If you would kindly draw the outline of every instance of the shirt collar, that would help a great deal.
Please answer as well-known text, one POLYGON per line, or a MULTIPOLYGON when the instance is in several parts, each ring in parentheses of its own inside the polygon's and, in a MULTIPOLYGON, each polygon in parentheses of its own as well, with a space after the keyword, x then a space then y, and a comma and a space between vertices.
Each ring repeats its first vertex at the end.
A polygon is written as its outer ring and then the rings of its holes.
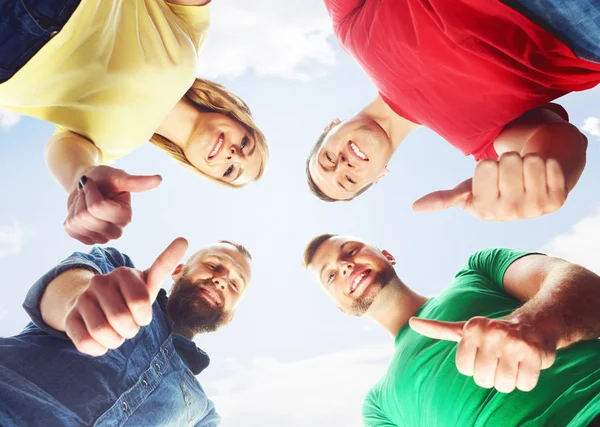
MULTIPOLYGON (((191 340, 177 333, 172 333, 173 343, 178 354, 195 376, 198 375, 209 366, 210 359, 206 352, 202 350, 191 340)), ((157 300, 162 311, 168 316, 167 309, 168 297, 165 290, 161 289, 157 297, 157 300)))

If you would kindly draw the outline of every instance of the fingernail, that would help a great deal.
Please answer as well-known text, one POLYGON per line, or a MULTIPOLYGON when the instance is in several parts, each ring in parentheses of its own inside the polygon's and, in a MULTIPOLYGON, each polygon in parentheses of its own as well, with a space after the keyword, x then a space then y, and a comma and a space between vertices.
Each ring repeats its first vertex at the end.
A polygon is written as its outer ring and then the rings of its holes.
POLYGON ((79 189, 82 189, 86 182, 87 182, 88 178, 84 175, 80 178, 78 185, 79 189))

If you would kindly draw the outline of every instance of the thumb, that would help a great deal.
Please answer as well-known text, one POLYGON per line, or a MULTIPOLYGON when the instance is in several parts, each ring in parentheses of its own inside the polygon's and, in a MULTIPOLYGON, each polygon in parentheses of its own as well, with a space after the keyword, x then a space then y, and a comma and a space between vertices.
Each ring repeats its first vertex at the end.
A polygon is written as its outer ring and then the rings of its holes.
POLYGON ((179 237, 172 242, 158 257, 154 262, 150 268, 144 271, 144 276, 151 295, 154 297, 158 292, 161 287, 162 281, 172 272, 186 252, 188 247, 188 243, 186 239, 179 237))
POLYGON ((152 175, 148 176, 136 175, 130 175, 125 173, 125 175, 121 177, 117 180, 116 185, 118 191, 129 192, 142 192, 151 190, 157 187, 161 182, 163 178, 159 175, 152 175))
POLYGON ((447 322, 417 318, 412 316, 409 320, 410 327, 416 332, 424 336, 435 339, 459 342, 462 340, 462 331, 466 322, 447 322))
POLYGON ((436 191, 428 194, 422 197, 413 203, 413 210, 417 212, 433 212, 445 210, 454 207, 464 208, 468 203, 472 196, 472 178, 469 178, 458 185, 453 189, 436 191))

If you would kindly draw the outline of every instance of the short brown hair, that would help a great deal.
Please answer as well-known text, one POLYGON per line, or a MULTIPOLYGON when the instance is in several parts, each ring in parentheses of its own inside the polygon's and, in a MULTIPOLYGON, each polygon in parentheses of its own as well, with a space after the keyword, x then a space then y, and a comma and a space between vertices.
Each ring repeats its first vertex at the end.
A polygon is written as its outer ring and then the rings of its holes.
MULTIPOLYGON (((223 114, 241 124, 251 136, 255 139, 256 147, 261 157, 262 161, 259 171, 255 178, 256 182, 263 176, 268 160, 269 154, 265 136, 255 123, 249 107, 241 98, 229 91, 223 86, 214 82, 200 78, 196 78, 193 84, 185 94, 185 98, 189 101, 200 111, 223 114)), ((205 174, 192 165, 185 155, 182 149, 171 141, 160 134, 155 133, 149 141, 166 152, 177 162, 186 168, 211 180, 230 187, 239 188, 240 186, 225 181, 221 181, 205 174)))
POLYGON ((227 240, 219 240, 218 243, 228 244, 233 246, 242 254, 252 260, 252 257, 250 253, 243 245, 227 240))
POLYGON ((323 201, 328 202, 346 201, 350 201, 357 197, 363 193, 373 185, 373 183, 367 185, 360 190, 352 197, 348 199, 335 199, 325 194, 317 185, 312 177, 310 173, 310 168, 309 168, 311 159, 315 156, 320 149, 325 139, 329 132, 328 129, 321 134, 307 159, 306 164, 306 172, 308 185, 311 192, 316 196, 323 201))
POLYGON ((312 261, 316 252, 321 245, 326 241, 331 238, 337 236, 336 234, 321 234, 310 241, 307 245, 304 251, 303 258, 303 267, 307 268, 312 261))

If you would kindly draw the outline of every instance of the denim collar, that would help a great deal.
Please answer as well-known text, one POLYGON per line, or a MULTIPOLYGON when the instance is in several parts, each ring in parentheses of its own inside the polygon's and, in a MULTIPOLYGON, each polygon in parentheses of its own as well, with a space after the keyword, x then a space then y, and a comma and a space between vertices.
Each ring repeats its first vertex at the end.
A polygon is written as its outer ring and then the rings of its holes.
MULTIPOLYGON (((174 345, 179 355, 194 375, 198 375, 209 366, 210 359, 206 352, 202 350, 191 340, 177 333, 171 333, 174 345)), ((168 297, 165 290, 161 289, 157 297, 157 300, 162 311, 168 316, 167 309, 168 297)), ((172 328, 173 322, 169 319, 171 328, 172 328)))

